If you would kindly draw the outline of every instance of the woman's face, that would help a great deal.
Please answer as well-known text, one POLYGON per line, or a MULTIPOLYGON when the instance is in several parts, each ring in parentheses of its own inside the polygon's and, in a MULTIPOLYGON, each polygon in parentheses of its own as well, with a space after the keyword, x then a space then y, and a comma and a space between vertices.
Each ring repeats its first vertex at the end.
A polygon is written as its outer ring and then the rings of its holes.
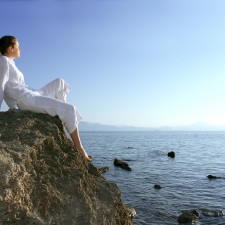
POLYGON ((9 47, 7 52, 9 57, 13 59, 15 58, 19 58, 20 56, 20 52, 21 54, 19 46, 19 42, 16 40, 14 45, 9 47))

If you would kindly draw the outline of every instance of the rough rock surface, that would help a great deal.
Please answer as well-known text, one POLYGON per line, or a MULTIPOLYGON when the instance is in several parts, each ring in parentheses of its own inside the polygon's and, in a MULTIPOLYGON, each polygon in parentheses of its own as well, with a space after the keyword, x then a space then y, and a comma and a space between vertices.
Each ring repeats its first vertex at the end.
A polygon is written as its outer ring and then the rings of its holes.
POLYGON ((62 124, 58 117, 51 117, 47 115, 28 112, 21 112, 17 113, 10 111, 6 112, 0 112, 0 225, 13 224, 40 225, 44 224, 53 225, 127 225, 132 224, 128 216, 126 208, 124 204, 121 200, 121 194, 116 184, 110 183, 104 178, 96 167, 84 160, 83 156, 78 153, 73 147, 72 143, 66 136, 63 130, 62 124))
POLYGON ((178 222, 181 223, 188 224, 192 224, 196 222, 199 217, 194 214, 194 213, 187 211, 183 212, 178 218, 178 222))

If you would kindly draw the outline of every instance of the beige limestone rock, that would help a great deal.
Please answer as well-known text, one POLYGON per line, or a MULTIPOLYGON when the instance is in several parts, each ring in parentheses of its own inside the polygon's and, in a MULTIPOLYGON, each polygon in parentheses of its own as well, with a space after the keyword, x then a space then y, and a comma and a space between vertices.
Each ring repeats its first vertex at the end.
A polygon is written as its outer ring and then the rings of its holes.
POLYGON ((28 112, 0 112, 0 225, 10 224, 43 225, 128 225, 132 224, 130 220, 125 206, 121 199, 121 194, 116 184, 108 182, 101 174, 97 168, 85 160, 73 147, 72 143, 65 135, 61 121, 56 117, 51 117, 47 115, 28 112))

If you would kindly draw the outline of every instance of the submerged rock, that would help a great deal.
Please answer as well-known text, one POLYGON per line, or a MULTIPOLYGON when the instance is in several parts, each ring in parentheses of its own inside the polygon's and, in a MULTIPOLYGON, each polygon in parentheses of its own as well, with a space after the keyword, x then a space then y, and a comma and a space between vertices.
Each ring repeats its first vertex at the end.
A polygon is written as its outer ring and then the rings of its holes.
POLYGON ((186 224, 190 224, 195 223, 198 219, 199 217, 197 216, 193 213, 189 211, 186 211, 182 213, 178 218, 178 222, 181 223, 186 224))
POLYGON ((74 148, 72 143, 65 135, 61 121, 56 117, 51 117, 47 115, 28 112, 21 112, 17 113, 9 111, 10 112, 0 112, 0 219, 0 224, 4 225, 8 224, 27 225, 73 225, 77 224, 82 225, 128 225, 132 224, 125 206, 121 199, 121 194, 117 185, 106 180, 95 166, 85 160, 83 156, 74 148))
POLYGON ((110 170, 110 168, 108 167, 101 167, 103 168, 99 168, 99 171, 102 173, 104 173, 110 170))
POLYGON ((199 219, 201 214, 202 215, 212 217, 219 217, 224 216, 224 212, 219 210, 202 209, 197 209, 199 210, 194 209, 196 210, 188 211, 184 211, 178 218, 178 222, 181 223, 189 223, 191 224, 197 222, 197 219, 199 219))
POLYGON ((162 185, 156 184, 154 186, 155 189, 162 189, 164 187, 160 186, 162 185))
POLYGON ((212 175, 208 175, 208 177, 207 175, 208 179, 225 179, 225 178, 212 175))
POLYGON ((213 217, 221 217, 225 215, 223 211, 219 210, 214 210, 204 209, 200 209, 201 213, 206 216, 213 217))
POLYGON ((124 161, 116 159, 114 159, 114 165, 122 168, 126 170, 132 171, 131 170, 131 169, 129 165, 127 164, 129 163, 124 162, 124 161))

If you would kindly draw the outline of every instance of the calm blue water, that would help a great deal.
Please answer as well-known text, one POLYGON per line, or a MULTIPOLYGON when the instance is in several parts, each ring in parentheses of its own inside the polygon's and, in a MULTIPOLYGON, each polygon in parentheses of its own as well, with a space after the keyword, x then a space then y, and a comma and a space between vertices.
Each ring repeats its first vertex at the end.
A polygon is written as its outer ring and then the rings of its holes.
MULTIPOLYGON (((218 176, 225 177, 225 132, 81 132, 82 142, 88 153, 94 157, 93 164, 98 167, 110 166, 110 171, 104 174, 107 180, 117 183, 122 193, 122 198, 127 206, 135 208, 137 215, 133 222, 134 225, 178 225, 177 218, 182 212, 182 210, 189 210, 202 208, 206 208, 212 210, 221 210, 225 211, 225 179, 209 180, 206 176, 210 174, 218 176), (131 172, 113 166, 113 162, 114 158, 126 160, 132 168, 131 172), (168 158, 166 154, 170 151, 175 151, 176 155, 175 159, 168 158), (159 184, 165 188, 157 190, 152 187, 156 184, 159 184)), ((210 217, 202 216, 196 225, 225 225, 225 217, 210 217)))

